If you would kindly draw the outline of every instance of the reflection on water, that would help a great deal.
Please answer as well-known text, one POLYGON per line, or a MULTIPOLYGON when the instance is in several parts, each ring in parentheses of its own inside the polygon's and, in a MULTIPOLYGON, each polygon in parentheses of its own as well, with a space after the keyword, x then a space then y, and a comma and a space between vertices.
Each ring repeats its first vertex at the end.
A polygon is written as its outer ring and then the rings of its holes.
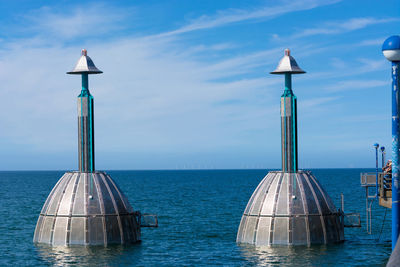
MULTIPOLYGON (((258 266, 314 266, 318 264, 326 254, 328 250, 328 247, 324 245, 307 247, 308 246, 289 246, 257 247, 249 245, 240 245, 241 255, 246 258, 248 262, 258 266)), ((338 244, 332 246, 342 246, 338 244)))
POLYGON ((140 257, 141 252, 141 248, 140 244, 136 245, 128 246, 115 245, 106 247, 100 246, 85 246, 53 247, 48 245, 38 244, 36 246, 38 253, 42 260, 53 266, 66 266, 70 265, 81 266, 106 266, 124 264, 135 264, 134 259, 140 257))

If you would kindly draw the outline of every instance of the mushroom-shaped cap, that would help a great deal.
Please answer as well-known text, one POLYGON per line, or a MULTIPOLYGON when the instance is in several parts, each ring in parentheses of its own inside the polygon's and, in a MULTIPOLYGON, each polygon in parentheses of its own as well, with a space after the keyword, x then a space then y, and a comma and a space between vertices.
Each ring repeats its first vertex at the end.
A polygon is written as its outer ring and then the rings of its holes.
POLYGON ((83 73, 92 74, 98 74, 103 73, 102 71, 97 68, 89 56, 87 56, 87 51, 86 49, 82 49, 81 56, 76 64, 75 68, 71 71, 66 73, 69 74, 85 74, 83 73))
POLYGON ((290 55, 290 51, 289 49, 285 49, 285 52, 284 56, 280 61, 278 67, 273 71, 269 73, 274 74, 283 74, 288 73, 297 74, 301 74, 306 73, 305 71, 300 68, 294 58, 290 55))
POLYGON ((390 37, 385 40, 382 46, 382 50, 385 57, 390 61, 400 61, 400 36, 396 35, 390 37))
POLYGON ((379 148, 379 144, 377 143, 375 143, 374 146, 376 149, 379 148))

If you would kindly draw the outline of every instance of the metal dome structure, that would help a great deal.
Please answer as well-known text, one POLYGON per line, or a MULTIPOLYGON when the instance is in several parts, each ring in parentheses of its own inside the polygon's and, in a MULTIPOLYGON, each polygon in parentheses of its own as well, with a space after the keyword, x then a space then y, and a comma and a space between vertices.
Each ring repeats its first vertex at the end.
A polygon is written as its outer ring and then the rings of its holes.
POLYGON ((299 171, 296 173, 288 173, 277 171, 268 173, 255 190, 249 201, 242 217, 237 237, 237 243, 244 243, 253 244, 257 246, 280 245, 300 245, 323 244, 338 242, 344 239, 343 232, 343 228, 339 219, 339 213, 336 209, 332 201, 312 173, 308 171, 299 171))
POLYGON ((36 227, 34 237, 34 242, 51 244, 55 246, 66 245, 90 245, 127 244, 136 242, 140 240, 140 226, 136 218, 136 214, 133 210, 127 199, 110 176, 103 172, 86 173, 78 172, 67 172, 62 176, 49 195, 41 211, 36 227))
POLYGON ((38 218, 33 241, 37 243, 44 243, 56 246, 65 245, 92 245, 127 244, 140 241, 141 227, 158 227, 157 215, 142 214, 138 211, 134 212, 127 199, 110 176, 103 172, 95 171, 94 128, 94 99, 89 91, 88 75, 102 73, 87 55, 87 51, 83 49, 82 54, 74 70, 67 74, 82 74, 82 89, 77 101, 78 119, 78 146, 79 172, 66 172, 54 187, 47 199, 38 218))
POLYGON ((281 97, 281 138, 282 160, 282 171, 269 172, 266 177, 262 180, 252 195, 242 216, 237 235, 237 242, 251 244, 258 246, 271 245, 300 245, 323 244, 338 242, 344 240, 344 230, 343 220, 340 220, 341 213, 337 211, 332 201, 314 176, 308 171, 298 171, 297 118, 297 99, 292 90, 291 75, 305 73, 297 64, 295 60, 290 54, 290 50, 286 48, 285 53, 276 70, 270 73, 285 75, 285 90, 281 97))

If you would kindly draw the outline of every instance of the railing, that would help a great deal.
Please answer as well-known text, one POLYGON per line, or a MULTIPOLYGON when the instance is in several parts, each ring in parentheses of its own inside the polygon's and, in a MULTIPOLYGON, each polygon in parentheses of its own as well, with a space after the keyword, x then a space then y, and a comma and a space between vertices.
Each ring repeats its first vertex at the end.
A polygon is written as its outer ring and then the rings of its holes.
POLYGON ((154 214, 142 213, 140 211, 136 211, 135 214, 140 225, 140 227, 158 227, 158 219, 157 215, 154 214))
POLYGON ((365 188, 366 196, 365 194, 366 202, 366 224, 367 232, 371 235, 372 227, 372 205, 375 199, 377 198, 376 193, 379 192, 379 205, 387 208, 391 208, 392 200, 392 180, 390 174, 378 173, 378 190, 376 190, 376 172, 372 172, 370 173, 361 173, 360 180, 361 186, 365 188), (372 191, 369 189, 374 189, 372 191))

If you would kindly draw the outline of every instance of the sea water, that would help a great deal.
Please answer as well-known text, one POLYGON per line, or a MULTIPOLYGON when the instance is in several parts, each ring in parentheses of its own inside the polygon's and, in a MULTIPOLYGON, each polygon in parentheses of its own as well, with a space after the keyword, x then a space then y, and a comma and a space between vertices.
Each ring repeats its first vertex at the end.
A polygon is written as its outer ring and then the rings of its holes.
POLYGON ((391 230, 391 212, 373 202, 373 228, 372 235, 367 234, 365 228, 365 191, 360 186, 360 172, 372 172, 374 169, 315 169, 311 170, 333 200, 337 208, 340 207, 340 193, 344 193, 345 205, 345 212, 359 212, 361 216, 362 228, 345 228, 345 243, 331 245, 288 247, 284 246, 256 248, 252 246, 240 245, 235 243, 237 230, 242 214, 251 195, 268 170, 205 170, 159 171, 108 171, 126 195, 134 209, 158 215, 159 228, 142 228, 142 242, 131 246, 85 247, 54 247, 33 244, 32 240, 37 218, 48 195, 64 171, 34 171, 0 172, 0 266, 66 266, 70 265, 83 266, 268 266, 385 266, 391 252, 390 234, 391 230))

